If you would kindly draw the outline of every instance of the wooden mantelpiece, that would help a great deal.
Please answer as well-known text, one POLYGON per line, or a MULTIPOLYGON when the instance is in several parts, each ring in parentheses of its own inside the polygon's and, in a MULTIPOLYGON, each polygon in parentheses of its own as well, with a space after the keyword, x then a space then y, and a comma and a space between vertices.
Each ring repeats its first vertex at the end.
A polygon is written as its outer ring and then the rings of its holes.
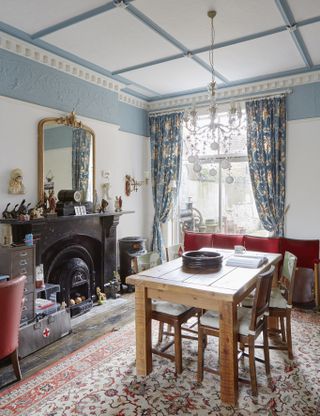
POLYGON ((116 247, 117 243, 116 234, 116 229, 121 215, 126 214, 133 213, 133 211, 122 211, 120 212, 111 212, 100 214, 89 214, 81 216, 51 216, 30 221, 8 220, 0 220, 0 223, 10 224, 12 229, 13 243, 18 245, 23 243, 25 235, 31 233, 33 234, 36 247, 36 264, 44 264, 44 271, 48 281, 56 260, 64 250, 66 253, 74 248, 76 257, 88 257, 91 263, 95 281, 95 286, 105 287, 103 285, 113 278, 113 273, 116 269, 116 247))

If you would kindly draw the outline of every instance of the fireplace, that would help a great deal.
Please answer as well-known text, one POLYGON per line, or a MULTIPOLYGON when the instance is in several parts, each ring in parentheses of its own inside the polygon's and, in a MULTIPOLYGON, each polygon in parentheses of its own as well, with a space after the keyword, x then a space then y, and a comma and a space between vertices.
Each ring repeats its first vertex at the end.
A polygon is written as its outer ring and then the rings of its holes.
POLYGON ((109 286, 116 268, 116 228, 119 222, 119 217, 123 214, 130 213, 122 211, 118 213, 92 214, 81 216, 49 217, 31 221, 3 220, 1 222, 11 223, 14 243, 19 244, 23 242, 25 234, 32 233, 36 244, 36 265, 43 263, 44 269, 45 282, 59 284, 61 289, 58 300, 70 306, 71 316, 85 312, 91 308, 96 296, 96 288, 100 287, 103 292, 109 286))
POLYGON ((71 317, 88 310, 92 307, 93 299, 95 298, 96 284, 95 280, 96 270, 99 267, 94 248, 91 253, 82 244, 74 244, 70 241, 69 243, 64 242, 64 247, 56 252, 50 249, 52 259, 47 264, 46 279, 48 283, 59 284, 61 289, 58 298, 59 303, 64 302, 70 307, 71 317))

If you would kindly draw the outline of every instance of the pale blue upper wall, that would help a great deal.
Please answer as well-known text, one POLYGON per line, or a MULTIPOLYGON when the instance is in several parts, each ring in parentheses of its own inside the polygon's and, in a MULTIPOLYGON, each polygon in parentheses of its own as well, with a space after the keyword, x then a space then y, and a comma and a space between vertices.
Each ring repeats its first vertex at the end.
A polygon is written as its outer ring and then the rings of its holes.
POLYGON ((293 87, 293 93, 288 95, 287 102, 287 112, 288 120, 294 120, 299 119, 316 117, 320 117, 320 82, 293 87))
MULTIPOLYGON (((60 110, 68 113, 73 110, 80 115, 119 125, 120 130, 148 137, 148 113, 144 110, 119 101, 117 93, 95 85, 57 70, 4 50, 0 49, 0 95, 6 96, 60 110)), ((288 95, 287 104, 288 114, 288 120, 292 120, 315 117, 320 117, 320 82, 293 87, 293 93, 288 95)))
POLYGON ((60 110, 68 113, 74 110, 79 115, 119 125, 121 130, 140 135, 147 136, 147 112, 144 110, 119 101, 117 93, 89 83, 85 81, 49 67, 0 49, 0 95, 17 99, 60 110))

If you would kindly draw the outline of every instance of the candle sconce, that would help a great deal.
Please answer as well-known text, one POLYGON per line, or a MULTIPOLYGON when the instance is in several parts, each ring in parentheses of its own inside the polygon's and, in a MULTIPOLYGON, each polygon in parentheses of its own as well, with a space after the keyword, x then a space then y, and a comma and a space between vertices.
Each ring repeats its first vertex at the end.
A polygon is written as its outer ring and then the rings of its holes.
POLYGON ((138 181, 131 176, 130 175, 126 175, 125 180, 125 194, 128 196, 130 196, 131 192, 135 191, 136 193, 138 190, 138 188, 144 184, 148 185, 149 177, 148 172, 145 172, 145 179, 141 181, 138 181))

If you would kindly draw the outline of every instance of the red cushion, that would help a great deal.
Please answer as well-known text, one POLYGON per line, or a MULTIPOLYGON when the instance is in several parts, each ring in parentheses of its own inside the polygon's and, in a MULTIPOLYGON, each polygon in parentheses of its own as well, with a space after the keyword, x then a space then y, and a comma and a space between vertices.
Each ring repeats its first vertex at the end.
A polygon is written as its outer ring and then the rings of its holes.
POLYGON ((244 236, 242 235, 221 234, 214 234, 213 237, 213 247, 225 249, 234 249, 235 244, 236 245, 243 245, 243 240, 244 236))
POLYGON ((213 235, 210 233, 201 233, 191 232, 185 231, 184 238, 184 250, 187 251, 194 250, 198 250, 205 247, 212 247, 212 241, 213 235))
POLYGON ((245 235, 244 238, 244 244, 247 250, 252 251, 266 252, 275 253, 280 253, 281 251, 281 239, 279 238, 271 238, 257 237, 245 235))
POLYGON ((297 266, 300 267, 314 268, 314 264, 319 258, 319 240, 303 240, 283 238, 281 246, 282 246, 282 253, 288 251, 297 256, 297 266))

